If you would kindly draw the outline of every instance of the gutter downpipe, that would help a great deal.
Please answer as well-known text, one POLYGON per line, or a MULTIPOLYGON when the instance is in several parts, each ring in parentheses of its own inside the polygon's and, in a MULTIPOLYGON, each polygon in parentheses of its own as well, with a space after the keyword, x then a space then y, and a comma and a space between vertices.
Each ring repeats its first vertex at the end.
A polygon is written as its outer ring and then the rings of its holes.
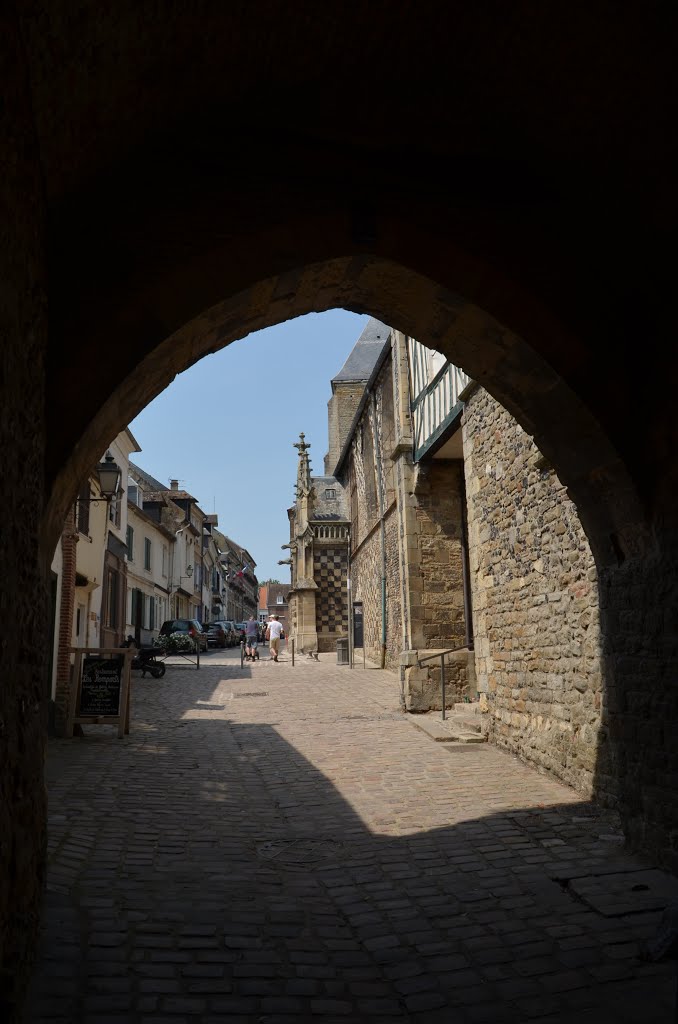
POLYGON ((380 520, 381 546, 381 636, 380 669, 385 669, 386 653, 386 559, 385 540, 384 507, 383 478, 379 440, 377 429, 377 415, 376 392, 372 391, 372 422, 376 468, 377 468, 380 520))

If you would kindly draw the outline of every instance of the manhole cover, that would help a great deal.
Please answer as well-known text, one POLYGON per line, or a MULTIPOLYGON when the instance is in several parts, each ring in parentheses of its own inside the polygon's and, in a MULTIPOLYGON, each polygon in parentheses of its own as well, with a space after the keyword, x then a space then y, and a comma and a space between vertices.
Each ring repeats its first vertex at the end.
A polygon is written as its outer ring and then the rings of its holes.
POLYGON ((265 697, 269 695, 268 692, 262 691, 257 691, 253 692, 246 692, 233 694, 235 698, 260 697, 265 697))
POLYGON ((343 850, 342 844, 330 838, 301 837, 293 839, 280 839, 267 841, 257 846, 257 853, 262 860, 272 862, 293 869, 307 869, 335 859, 340 856, 343 850))
POLYGON ((659 910, 678 899, 678 879, 657 869, 642 870, 587 876, 571 879, 568 886, 569 890, 599 913, 606 917, 622 916, 628 914, 659 910))

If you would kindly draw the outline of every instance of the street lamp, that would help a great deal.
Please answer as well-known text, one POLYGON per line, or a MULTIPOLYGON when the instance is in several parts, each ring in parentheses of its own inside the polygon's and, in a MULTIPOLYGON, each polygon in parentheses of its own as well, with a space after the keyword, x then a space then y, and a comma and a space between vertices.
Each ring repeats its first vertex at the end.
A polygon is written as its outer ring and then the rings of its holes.
POLYGON ((98 480, 100 491, 100 495, 87 498, 78 496, 77 503, 105 501, 110 502, 117 494, 120 487, 121 475, 121 469, 114 460, 109 450, 104 460, 97 465, 95 472, 98 480))
MULTIPOLYGON (((181 589, 181 584, 183 579, 190 579, 193 574, 193 565, 188 565, 185 570, 185 574, 179 576, 178 580, 177 591, 181 589)), ((174 596, 174 600, 176 607, 176 616, 179 617, 179 596, 175 591, 174 596)), ((170 583, 170 591, 173 589, 170 583)), ((170 592, 170 604, 172 598, 170 592)))
POLYGON ((193 574, 193 566, 188 564, 184 575, 180 575, 179 580, 179 588, 181 585, 181 581, 185 578, 191 578, 193 574))
POLYGON ((121 474, 120 468, 115 462, 109 450, 102 462, 97 465, 96 470, 102 495, 109 500, 117 494, 120 488, 121 474))

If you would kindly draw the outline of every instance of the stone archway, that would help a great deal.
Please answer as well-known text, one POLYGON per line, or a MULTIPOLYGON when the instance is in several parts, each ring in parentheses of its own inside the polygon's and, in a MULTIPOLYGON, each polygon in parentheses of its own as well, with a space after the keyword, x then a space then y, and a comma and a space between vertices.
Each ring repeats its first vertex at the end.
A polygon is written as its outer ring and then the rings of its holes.
POLYGON ((569 489, 602 568, 643 552, 649 543, 642 505, 621 459, 591 413, 545 360, 510 330, 472 303, 394 261, 365 256, 330 260, 264 280, 201 313, 151 350, 130 375, 112 384, 85 433, 77 441, 69 458, 59 469, 47 508, 44 527, 44 555, 49 559, 68 507, 82 480, 111 439, 181 372, 205 355, 251 333, 299 315, 341 307, 369 313, 439 350, 486 388, 534 438, 569 489))

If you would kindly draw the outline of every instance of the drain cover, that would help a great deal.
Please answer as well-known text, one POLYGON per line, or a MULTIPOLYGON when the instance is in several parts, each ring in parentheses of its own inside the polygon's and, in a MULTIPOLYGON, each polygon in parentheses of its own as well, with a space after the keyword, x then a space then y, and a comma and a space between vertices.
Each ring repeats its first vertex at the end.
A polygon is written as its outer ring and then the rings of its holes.
POLYGON ((623 916, 627 914, 659 910, 678 899, 678 879, 657 869, 642 870, 581 877, 570 880, 568 887, 570 891, 603 916, 608 917, 623 916))
POLYGON ((260 697, 265 697, 269 695, 267 691, 257 691, 253 692, 245 692, 233 694, 235 698, 260 697))
POLYGON ((257 853, 262 860, 276 863, 292 869, 308 869, 337 858, 344 851, 341 843, 330 838, 300 837, 299 838, 270 840, 260 844, 257 848, 257 853))

